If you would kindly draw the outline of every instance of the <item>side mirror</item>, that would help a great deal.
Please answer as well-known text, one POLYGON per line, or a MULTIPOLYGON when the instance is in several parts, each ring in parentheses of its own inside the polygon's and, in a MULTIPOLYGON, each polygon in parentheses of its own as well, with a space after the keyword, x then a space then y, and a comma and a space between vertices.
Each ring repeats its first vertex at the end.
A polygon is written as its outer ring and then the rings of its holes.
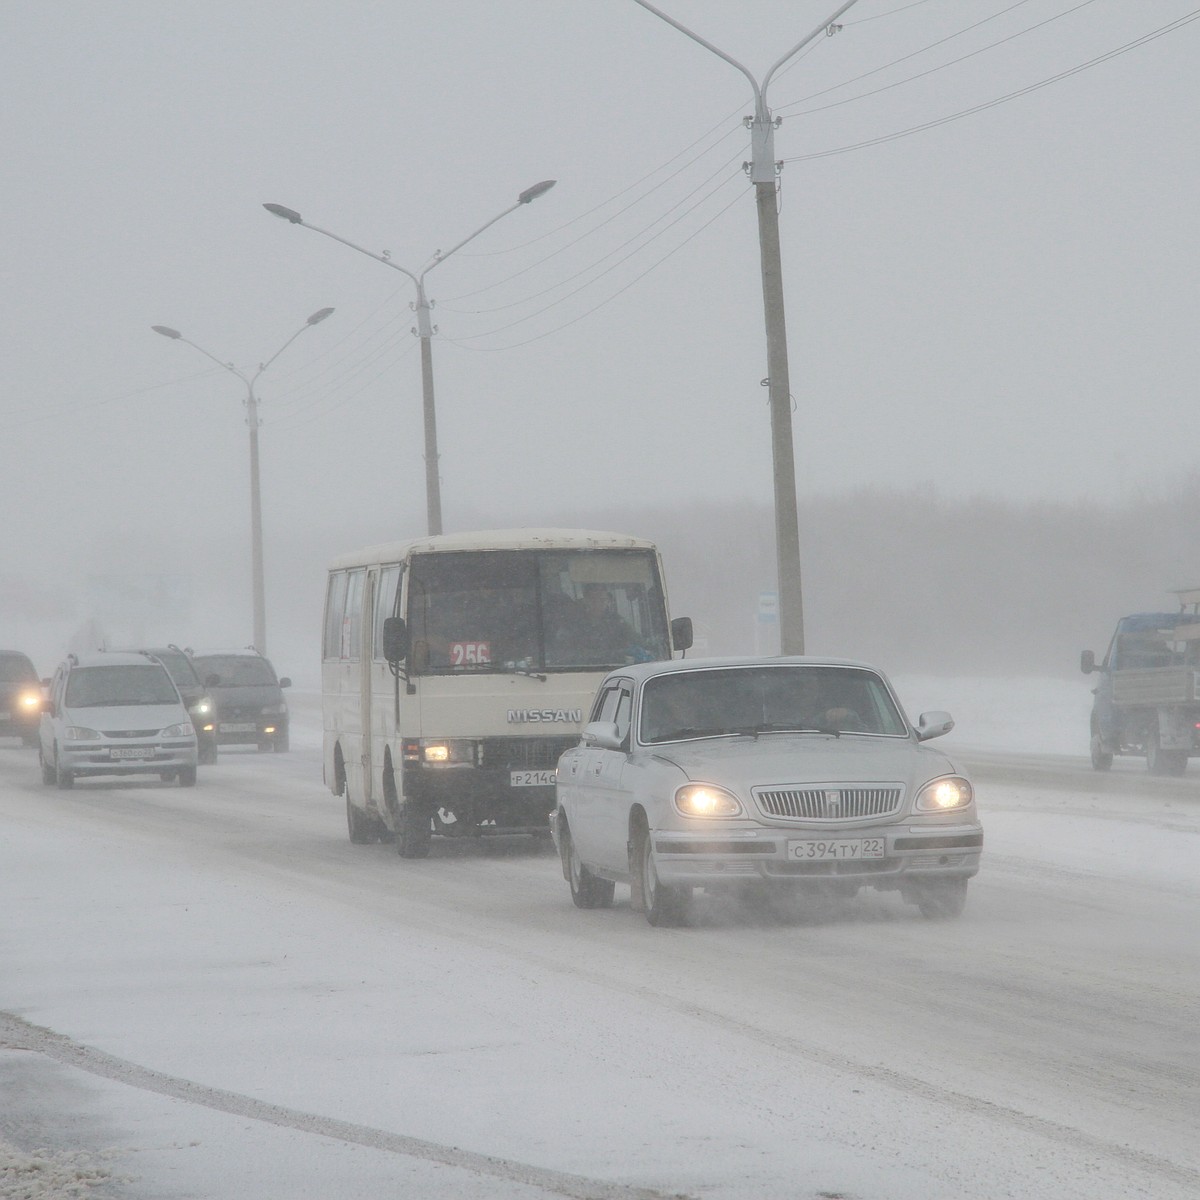
POLYGON ((1096 670, 1095 655, 1091 650, 1085 650, 1081 652, 1080 661, 1080 667, 1083 674, 1091 674, 1096 670))
POLYGON ((685 651, 693 645, 693 626, 691 617, 680 617, 672 619, 670 627, 672 648, 678 651, 685 651))
POLYGON ((581 737, 584 744, 604 749, 617 750, 622 749, 622 740, 619 735, 617 725, 612 722, 591 722, 583 727, 581 737))
POLYGON ((283 677, 278 680, 280 688, 289 688, 293 685, 290 677, 283 677))
POLYGON ((219 686, 221 682, 221 678, 219 674, 215 673, 209 673, 204 680, 204 687, 209 688, 219 686))
POLYGON ((918 741, 925 741, 949 733, 954 727, 954 721, 948 712, 934 710, 921 714, 916 729, 918 741))
POLYGON ((407 658, 409 650, 409 634, 404 619, 397 617, 389 617, 384 619, 383 630, 383 656, 390 663, 398 663, 403 661, 407 658))

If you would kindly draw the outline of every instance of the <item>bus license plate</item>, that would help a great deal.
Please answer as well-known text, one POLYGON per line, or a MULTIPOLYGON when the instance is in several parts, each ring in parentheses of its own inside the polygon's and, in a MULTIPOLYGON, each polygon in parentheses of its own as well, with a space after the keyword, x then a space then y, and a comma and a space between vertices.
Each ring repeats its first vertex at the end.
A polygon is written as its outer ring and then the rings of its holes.
POLYGON ((793 840, 788 841, 788 859, 798 861, 851 860, 881 858, 885 857, 885 840, 881 837, 860 839, 793 840))
POLYGON ((155 752, 153 747, 127 747, 123 748, 110 748, 110 759, 141 759, 153 757, 155 752))
POLYGON ((510 787, 554 786, 556 778, 556 770, 550 770, 515 770, 510 772, 510 787))

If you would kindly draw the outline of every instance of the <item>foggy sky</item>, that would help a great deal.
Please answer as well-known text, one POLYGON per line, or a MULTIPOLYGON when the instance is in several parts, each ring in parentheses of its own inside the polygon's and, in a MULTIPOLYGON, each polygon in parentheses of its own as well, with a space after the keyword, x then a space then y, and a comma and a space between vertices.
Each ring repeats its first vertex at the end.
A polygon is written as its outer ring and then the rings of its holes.
MULTIPOLYGON (((186 346, 150 332, 162 323, 251 373, 323 305, 338 311, 299 339, 260 380, 266 538, 346 547, 425 531, 420 375, 408 279, 330 240, 267 215, 263 202, 285 203, 316 224, 418 270, 546 178, 556 189, 513 213, 430 274, 444 512, 448 529, 479 512, 560 512, 652 501, 771 498, 765 354, 753 189, 739 167, 748 154, 749 83, 736 70, 629 0, 405 0, 404 4, 62 2, 8 5, 0 39, 5 239, 0 292, 8 496, 3 572, 12 579, 70 578, 111 568, 181 570, 188 541, 227 537, 231 563, 248 558, 247 442, 241 382, 186 346)), ((1200 116, 1194 83, 1200 20, 1042 88, 1035 87, 1193 13, 1190 1, 858 0, 835 37, 822 37, 769 87, 782 168, 780 205, 799 487, 802 495, 930 485, 943 495, 1118 499, 1157 490, 1194 467, 1200 116)), ((760 76, 836 7, 834 0, 660 0, 659 5, 760 76)))

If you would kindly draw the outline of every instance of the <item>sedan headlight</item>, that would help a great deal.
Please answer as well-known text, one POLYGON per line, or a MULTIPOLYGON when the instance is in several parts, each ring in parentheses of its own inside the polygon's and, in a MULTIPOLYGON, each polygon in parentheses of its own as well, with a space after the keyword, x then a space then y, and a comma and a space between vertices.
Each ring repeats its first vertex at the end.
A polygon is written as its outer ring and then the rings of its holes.
POLYGON ((741 803, 733 794, 722 788, 706 784, 689 784, 677 789, 674 799, 676 809, 684 816, 695 817, 733 817, 741 815, 743 811, 741 803))
POLYGON ((177 723, 163 729, 160 736, 167 738, 178 738, 190 736, 194 736, 194 728, 191 722, 185 723, 177 723))
POLYGON ((932 781, 924 786, 918 793, 915 804, 915 810, 923 812, 935 812, 957 810, 969 806, 973 800, 973 787, 967 779, 957 776, 950 776, 932 781))
POLYGON ((31 711, 40 707, 42 698, 39 692, 31 691, 20 693, 18 701, 21 708, 27 711, 31 711))
POLYGON ((71 726, 64 729, 64 740, 71 741, 96 740, 100 738, 101 734, 97 731, 93 729, 85 727, 77 727, 71 726))

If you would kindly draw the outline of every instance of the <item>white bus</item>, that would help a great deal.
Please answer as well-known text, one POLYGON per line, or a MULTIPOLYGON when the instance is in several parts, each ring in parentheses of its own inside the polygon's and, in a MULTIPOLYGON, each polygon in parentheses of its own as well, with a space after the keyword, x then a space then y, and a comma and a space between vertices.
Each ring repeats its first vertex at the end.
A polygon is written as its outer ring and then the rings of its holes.
POLYGON ((691 619, 669 620, 660 557, 652 542, 617 533, 563 529, 523 529, 441 535, 372 547, 338 557, 329 567, 324 621, 322 678, 325 781, 335 795, 344 795, 349 836, 354 844, 394 839, 401 857, 427 856, 432 835, 459 836, 517 832, 548 834, 557 759, 577 738, 600 678, 610 669, 630 662, 666 659, 692 645, 691 619))

